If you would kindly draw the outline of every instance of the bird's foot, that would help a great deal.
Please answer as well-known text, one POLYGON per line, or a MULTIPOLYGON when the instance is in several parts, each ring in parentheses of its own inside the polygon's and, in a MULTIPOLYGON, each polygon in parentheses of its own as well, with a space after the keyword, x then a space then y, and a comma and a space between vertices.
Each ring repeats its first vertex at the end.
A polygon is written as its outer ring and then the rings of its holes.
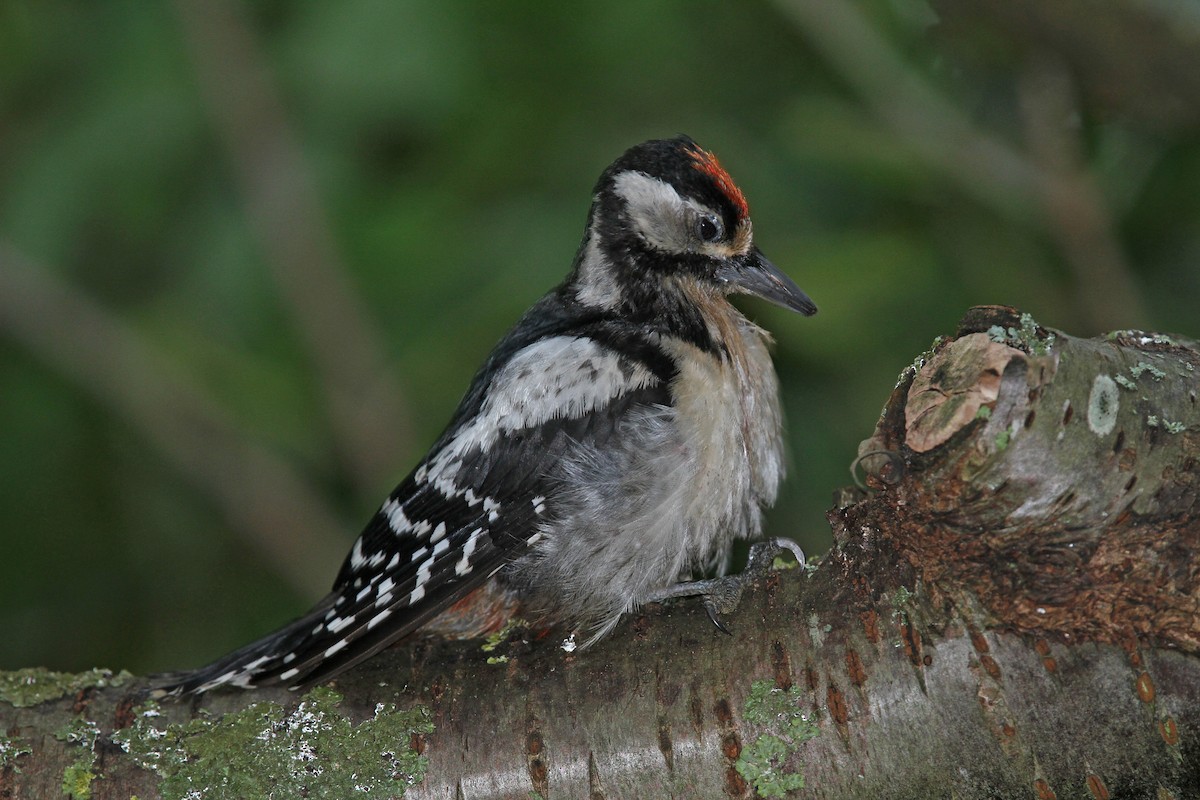
POLYGON ((699 597, 709 618, 717 628, 727 634, 732 633, 722 620, 722 615, 731 614, 737 607, 746 586, 754 580, 770 572, 777 554, 785 550, 792 553, 801 567, 806 563, 804 552, 797 543, 789 539, 772 538, 751 544, 746 567, 738 574, 696 581, 679 583, 661 590, 648 598, 647 602, 655 602, 678 597, 699 597))

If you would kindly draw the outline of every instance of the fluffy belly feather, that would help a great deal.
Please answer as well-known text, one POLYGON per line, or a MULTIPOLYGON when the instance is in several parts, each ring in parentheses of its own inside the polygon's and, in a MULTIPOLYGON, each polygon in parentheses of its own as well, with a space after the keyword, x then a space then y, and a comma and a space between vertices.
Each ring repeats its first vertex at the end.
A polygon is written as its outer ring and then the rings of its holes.
POLYGON ((783 469, 781 426, 777 387, 764 333, 730 308, 735 316, 723 321, 737 334, 729 353, 720 359, 678 339, 661 342, 680 367, 671 387, 674 407, 649 406, 625 418, 608 448, 578 452, 563 461, 561 513, 547 522, 533 550, 506 570, 507 579, 517 584, 538 603, 537 581, 560 588, 554 597, 541 597, 541 606, 558 609, 558 616, 599 637, 608 631, 621 616, 656 591, 721 562, 734 540, 760 534, 762 508, 773 503, 783 469))

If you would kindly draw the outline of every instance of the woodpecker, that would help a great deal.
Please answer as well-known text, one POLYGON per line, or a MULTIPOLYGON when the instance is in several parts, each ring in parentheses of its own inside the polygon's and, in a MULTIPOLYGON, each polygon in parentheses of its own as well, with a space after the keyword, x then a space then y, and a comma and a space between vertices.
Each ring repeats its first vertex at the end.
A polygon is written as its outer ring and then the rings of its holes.
POLYGON ((754 246, 747 200, 714 156, 683 135, 634 145, 603 172, 595 188, 585 233, 566 280, 534 304, 486 358, 441 437, 375 513, 341 567, 332 591, 307 614, 279 630, 197 671, 164 676, 156 696, 202 692, 221 686, 309 686, 326 680, 421 628, 457 635, 480 635, 512 613, 567 627, 591 642, 608 633, 624 614, 654 599, 700 593, 718 626, 714 582, 680 583, 702 569, 722 569, 733 541, 760 536, 763 510, 774 502, 785 469, 778 381, 768 351, 770 336, 728 303, 729 294, 750 294, 808 316, 817 311, 809 297, 754 246))

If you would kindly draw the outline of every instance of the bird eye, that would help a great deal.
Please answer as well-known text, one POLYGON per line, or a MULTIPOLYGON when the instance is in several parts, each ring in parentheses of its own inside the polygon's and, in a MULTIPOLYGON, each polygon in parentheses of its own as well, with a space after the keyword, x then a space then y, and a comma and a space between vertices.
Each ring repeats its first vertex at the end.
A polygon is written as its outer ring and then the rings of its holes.
POLYGON ((702 241, 710 243, 718 241, 721 237, 723 232, 720 221, 714 216, 710 215, 703 215, 698 218, 696 225, 697 234, 702 241))

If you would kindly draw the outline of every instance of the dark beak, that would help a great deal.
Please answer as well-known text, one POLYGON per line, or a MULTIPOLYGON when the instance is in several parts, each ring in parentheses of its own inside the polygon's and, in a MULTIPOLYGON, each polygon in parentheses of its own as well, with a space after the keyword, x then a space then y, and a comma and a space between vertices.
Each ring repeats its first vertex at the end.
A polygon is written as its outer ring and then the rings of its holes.
POLYGON ((754 248, 748 255, 741 259, 731 260, 729 264, 718 271, 718 278, 732 287, 734 292, 753 295, 785 308, 810 316, 818 312, 815 303, 784 273, 764 256, 758 249, 754 248))

